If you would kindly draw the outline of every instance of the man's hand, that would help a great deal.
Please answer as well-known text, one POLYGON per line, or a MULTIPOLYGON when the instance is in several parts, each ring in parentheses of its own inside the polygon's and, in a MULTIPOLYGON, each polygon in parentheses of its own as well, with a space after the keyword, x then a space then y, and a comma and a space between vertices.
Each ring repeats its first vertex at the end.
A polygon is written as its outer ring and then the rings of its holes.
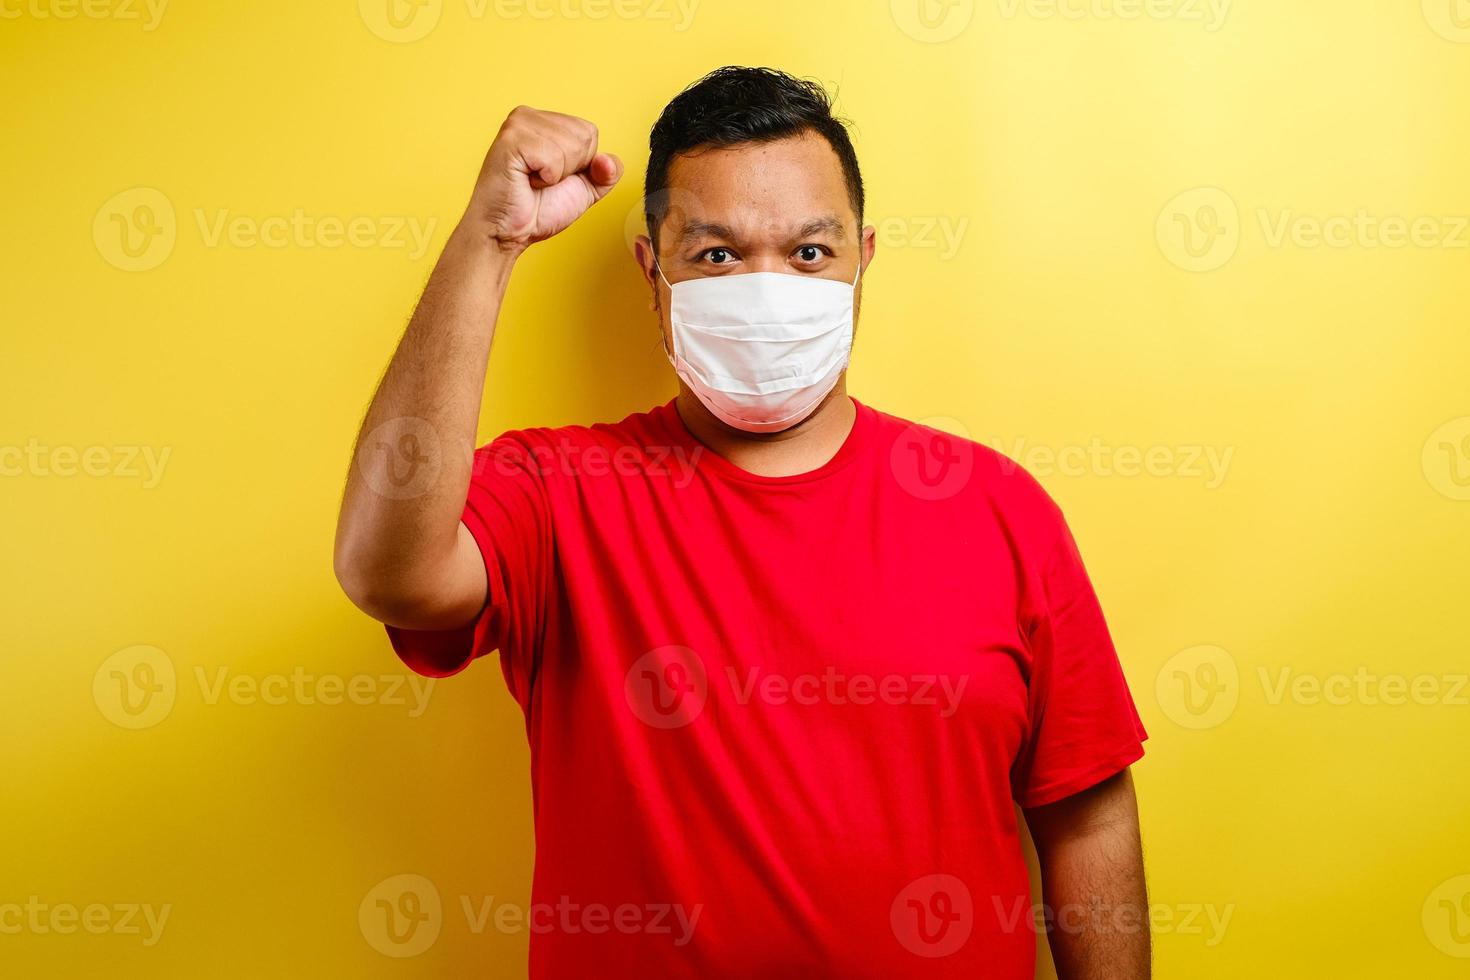
POLYGON ((579 117, 521 106, 510 112, 488 152, 463 222, 503 248, 517 251, 561 232, 612 189, 624 171, 621 163, 615 155, 598 152, 598 127, 579 117))

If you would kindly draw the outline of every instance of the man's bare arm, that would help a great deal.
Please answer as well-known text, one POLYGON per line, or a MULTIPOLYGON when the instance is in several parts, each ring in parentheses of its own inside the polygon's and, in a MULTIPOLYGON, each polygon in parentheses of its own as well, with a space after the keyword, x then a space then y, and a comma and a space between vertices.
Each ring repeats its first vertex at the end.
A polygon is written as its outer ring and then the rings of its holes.
POLYGON ((359 433, 337 527, 333 566, 344 591, 359 607, 381 621, 408 628, 445 629, 468 623, 485 603, 486 579, 480 551, 460 519, 468 493, 479 411, 494 328, 514 264, 528 246, 562 231, 614 186, 623 171, 617 158, 597 151, 597 127, 573 116, 519 107, 506 119, 488 152, 466 213, 451 235, 370 406, 359 433))
POLYGON ((1060 980, 1147 980, 1151 974, 1149 916, 1136 799, 1130 772, 1126 770, 1092 788, 1057 802, 1025 811, 1040 862, 1044 901, 1049 910, 1049 941, 1060 980))

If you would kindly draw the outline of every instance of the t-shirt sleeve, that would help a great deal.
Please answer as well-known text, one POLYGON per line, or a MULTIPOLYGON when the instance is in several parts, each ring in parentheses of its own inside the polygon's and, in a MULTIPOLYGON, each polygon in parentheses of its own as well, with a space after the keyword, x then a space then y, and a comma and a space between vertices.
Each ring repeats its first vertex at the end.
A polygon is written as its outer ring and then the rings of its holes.
POLYGON ((1013 773, 1013 793, 1024 808, 1053 803, 1090 787, 1119 772, 1143 756, 1142 744, 1147 736, 1128 687, 1103 614, 1072 535, 1058 512, 1058 532, 1039 576, 1040 606, 1029 626, 1032 666, 1029 687, 1029 722, 1027 738, 1013 773))
POLYGON ((461 520, 476 540, 484 561, 487 580, 487 602, 476 619, 459 630, 423 631, 387 627, 391 644, 402 660, 414 671, 432 677, 450 676, 466 668, 473 660, 493 650, 499 650, 506 679, 518 701, 526 702, 545 621, 553 564, 551 524, 547 488, 532 446, 524 433, 508 433, 476 451, 470 487, 461 520))

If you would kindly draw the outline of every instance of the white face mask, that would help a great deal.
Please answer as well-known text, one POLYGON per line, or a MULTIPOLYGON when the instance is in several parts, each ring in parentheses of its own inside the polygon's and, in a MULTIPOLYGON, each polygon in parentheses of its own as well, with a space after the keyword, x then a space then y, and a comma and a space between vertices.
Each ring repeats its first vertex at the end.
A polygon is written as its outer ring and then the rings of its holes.
POLYGON ((848 363, 853 337, 853 309, 857 277, 850 283, 806 275, 760 272, 689 279, 670 285, 671 295, 670 315, 673 349, 669 356, 675 370, 712 414, 732 427, 751 432, 779 431, 795 425, 809 416, 834 386, 848 363))

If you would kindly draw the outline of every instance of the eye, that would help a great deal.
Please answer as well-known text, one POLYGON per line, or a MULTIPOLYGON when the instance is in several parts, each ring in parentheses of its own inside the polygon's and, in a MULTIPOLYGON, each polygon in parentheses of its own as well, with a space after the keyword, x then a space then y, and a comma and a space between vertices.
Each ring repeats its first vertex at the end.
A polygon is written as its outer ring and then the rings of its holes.
POLYGON ((717 247, 706 250, 702 257, 712 264, 728 264, 734 257, 732 252, 728 249, 721 247, 717 247))
POLYGON ((796 255, 801 262, 806 263, 814 263, 820 261, 827 252, 822 247, 815 245, 803 245, 796 250, 796 255))

